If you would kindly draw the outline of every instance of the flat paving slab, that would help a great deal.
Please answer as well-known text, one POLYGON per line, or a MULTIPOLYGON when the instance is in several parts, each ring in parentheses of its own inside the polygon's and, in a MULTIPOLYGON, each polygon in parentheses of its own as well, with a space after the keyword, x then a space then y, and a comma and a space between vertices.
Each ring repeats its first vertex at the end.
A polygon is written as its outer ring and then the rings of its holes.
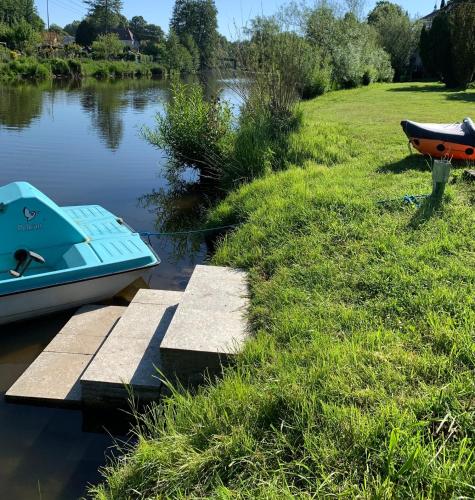
POLYGON ((160 397, 161 383, 158 371, 161 367, 160 345, 184 293, 161 290, 141 290, 131 303, 124 314, 81 377, 82 396, 85 404, 92 406, 105 406, 127 402, 131 391, 141 402, 160 397))
POLYGON ((249 334, 247 326, 247 312, 249 303, 247 277, 245 272, 224 267, 206 266, 197 265, 173 319, 160 346, 162 366, 168 378, 177 378, 186 385, 194 385, 202 380, 204 374, 212 375, 220 372, 222 364, 241 350, 249 334))
POLYGON ((74 403, 79 403, 81 399, 79 380, 81 374, 87 366, 91 359, 90 355, 49 352, 42 352, 14 385, 6 394, 6 399, 12 401, 38 402, 44 404, 51 404, 56 401, 60 402, 67 401, 74 403))
POLYGON ((81 402, 81 390, 79 379, 106 338, 124 312, 126 308, 115 306, 86 306, 79 309, 76 313, 60 332, 7 392, 5 397, 7 401, 58 406, 78 406, 81 402))

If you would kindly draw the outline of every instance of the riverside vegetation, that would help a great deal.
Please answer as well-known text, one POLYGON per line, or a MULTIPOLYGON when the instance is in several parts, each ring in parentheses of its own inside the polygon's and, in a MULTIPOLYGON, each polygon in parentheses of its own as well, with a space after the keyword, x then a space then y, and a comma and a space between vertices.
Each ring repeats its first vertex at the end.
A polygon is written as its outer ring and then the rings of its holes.
POLYGON ((475 319, 474 224, 475 191, 456 174, 457 182, 449 186, 441 207, 428 218, 422 208, 402 205, 402 195, 431 193, 431 174, 423 158, 409 155, 398 123, 403 115, 444 122, 466 113, 467 105, 475 100, 475 92, 449 93, 436 84, 381 84, 370 87, 333 93, 302 105, 303 125, 290 139, 293 145, 309 151, 303 165, 267 175, 234 191, 208 217, 209 226, 239 223, 241 227, 221 241, 212 263, 243 268, 250 272, 251 300, 250 322, 255 335, 233 367, 226 370, 223 379, 193 395, 178 392, 139 418, 137 445, 105 471, 106 483, 94 490, 96 498, 161 497, 272 498, 319 496, 442 498, 471 497, 475 483, 474 439, 475 407, 473 328, 475 319), (383 207, 376 203, 384 198, 400 200, 383 207))
POLYGON ((160 77, 193 73, 199 70, 208 70, 220 65, 219 59, 227 56, 229 42, 217 32, 217 11, 213 0, 176 1, 169 32, 166 36, 161 27, 149 23, 141 16, 135 16, 129 20, 122 14, 123 4, 122 0, 84 0, 89 12, 82 21, 74 21, 63 28, 52 24, 46 31, 44 23, 38 15, 33 0, 18 2, 0 0, 0 81, 27 81, 36 82, 53 78, 80 78, 90 76, 102 79, 160 76, 160 77))
MULTIPOLYGON (((164 116, 158 118, 157 130, 144 131, 150 142, 164 148, 170 159, 169 174, 178 178, 185 167, 196 169, 199 185, 215 184, 216 194, 204 216, 208 227, 239 225, 219 242, 211 262, 249 270, 251 298, 250 323, 254 336, 233 366, 226 368, 222 380, 213 380, 194 394, 172 388, 172 395, 137 416, 136 442, 104 471, 105 483, 89 490, 95 498, 301 498, 335 496, 374 498, 435 498, 472 497, 475 486, 475 398, 473 332, 475 321, 474 186, 464 181, 456 165, 452 182, 438 206, 426 200, 420 207, 403 203, 405 194, 430 194, 432 187, 431 172, 423 156, 408 154, 406 140, 398 122, 413 115, 422 121, 451 122, 464 116, 475 99, 474 90, 454 92, 437 83, 384 83, 327 93, 319 98, 297 103, 308 68, 305 57, 293 57, 295 71, 283 72, 288 53, 303 55, 308 45, 322 43, 277 32, 270 34, 266 23, 266 36, 256 36, 257 55, 246 51, 251 68, 242 94, 244 101, 239 118, 233 123, 226 103, 204 101, 200 88, 178 86, 164 116)), ((334 58, 315 69, 323 70, 332 88, 346 86, 335 83, 345 51, 334 51, 334 58)), ((348 75, 360 75, 355 82, 364 83, 364 64, 348 75)), ((309 23, 329 13, 321 10, 306 17, 309 23)))
MULTIPOLYGON (((327 496, 444 498, 473 496, 475 485, 474 445, 475 399, 473 338, 475 277, 473 265, 474 190, 457 175, 438 206, 402 204, 403 195, 430 193, 431 176, 424 158, 408 155, 399 120, 416 115, 422 121, 453 121, 466 115, 475 92, 449 92, 440 84, 407 84, 379 83, 409 77, 420 28, 407 14, 380 1, 366 23, 359 18, 357 0, 349 13, 336 12, 325 3, 315 8, 251 21, 244 40, 231 47, 242 77, 232 84, 244 102, 236 119, 227 103, 206 95, 201 87, 176 84, 165 114, 158 117, 156 129, 143 131, 148 141, 164 150, 169 159, 168 176, 177 189, 191 189, 182 176, 190 168, 198 174, 192 188, 205 193, 206 202, 198 217, 210 227, 238 224, 239 228, 220 239, 212 263, 248 269, 251 293, 250 323, 254 337, 224 376, 193 394, 178 390, 137 417, 136 442, 104 471, 104 483, 89 490, 97 498, 209 497, 224 498, 301 498, 327 496)), ((170 32, 177 45, 184 45, 187 34, 170 32)), ((200 2, 176 1, 177 12, 200 2)), ((469 45, 463 57, 472 65, 469 45)), ((203 50, 199 64, 209 61, 203 50)))

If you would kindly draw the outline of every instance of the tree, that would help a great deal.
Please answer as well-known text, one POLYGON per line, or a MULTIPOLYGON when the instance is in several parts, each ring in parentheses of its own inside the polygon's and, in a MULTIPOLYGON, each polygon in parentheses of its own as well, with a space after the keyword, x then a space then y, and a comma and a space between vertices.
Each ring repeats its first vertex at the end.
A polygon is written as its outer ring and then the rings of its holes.
POLYGON ((452 54, 454 79, 457 85, 465 89, 473 79, 475 74, 475 4, 466 2, 454 7, 450 13, 451 40, 452 44, 451 50, 452 54))
POLYGON ((64 27, 64 31, 70 35, 72 36, 76 36, 77 30, 81 22, 76 20, 69 24, 68 24, 64 27))
POLYGON ((346 7, 348 12, 352 13, 358 20, 362 19, 365 10, 366 4, 366 0, 345 0, 346 7))
POLYGON ((35 30, 33 26, 24 19, 23 19, 10 26, 4 23, 0 25, 0 42, 6 43, 7 46, 11 49, 33 54, 41 40, 41 36, 39 32, 35 30))
POLYGON ((428 75, 433 76, 437 74, 437 69, 435 65, 435 61, 433 55, 435 50, 434 41, 430 31, 423 26, 420 37, 419 47, 419 51, 421 59, 423 63, 424 68, 428 75))
POLYGON ((307 40, 313 45, 314 52, 320 61, 319 78, 328 87, 328 79, 338 87, 352 87, 364 83, 368 84, 374 81, 387 81, 393 79, 393 73, 387 52, 381 48, 377 33, 374 28, 366 23, 359 22, 354 14, 348 13, 341 19, 329 5, 322 5, 308 13, 305 31, 307 40))
POLYGON ((145 40, 144 36, 146 32, 147 24, 146 20, 141 16, 134 16, 129 22, 129 27, 132 32, 137 39, 141 41, 145 40))
POLYGON ((165 41, 165 34, 163 30, 160 26, 153 24, 147 24, 146 29, 146 31, 144 35, 144 40, 151 41, 157 43, 164 43, 165 41))
POLYGON ((153 57, 155 61, 162 63, 166 66, 167 53, 166 44, 162 42, 163 43, 158 43, 151 41, 141 42, 141 50, 140 50, 142 54, 148 55, 153 57))
POLYGON ((432 72, 449 87, 456 86, 454 74, 454 69, 452 57, 452 34, 449 15, 445 10, 436 16, 429 31, 424 31, 420 41, 421 53, 421 57, 425 68, 432 72))
POLYGON ((368 16, 368 23, 376 29, 382 46, 391 56, 391 62, 395 72, 395 76, 398 81, 409 76, 411 58, 415 52, 420 37, 419 26, 411 21, 408 14, 400 6, 388 1, 379 1, 368 16))
POLYGON ((183 39, 182 44, 187 50, 191 57, 192 71, 196 71, 200 66, 200 54, 199 49, 192 36, 187 34, 183 39))
POLYGON ((89 18, 84 19, 78 26, 75 37, 77 44, 87 47, 87 46, 91 46, 97 35, 95 27, 89 18))
POLYGON ((443 9, 446 7, 446 4, 445 0, 442 0, 441 3, 440 9, 442 10, 443 9))
POLYGON ((200 67, 202 70, 214 67, 216 60, 216 52, 218 39, 217 22, 217 11, 214 0, 176 0, 170 24, 170 29, 174 31, 182 44, 187 34, 191 36, 199 49, 200 57, 200 67))
POLYGON ((117 34, 113 33, 99 35, 96 41, 93 42, 92 47, 94 57, 98 59, 110 59, 115 58, 119 56, 123 53, 124 49, 124 45, 120 40, 117 34))
POLYGON ((385 17, 390 16, 402 16, 407 15, 400 5, 395 4, 389 1, 381 0, 376 3, 376 5, 374 8, 368 15, 368 23, 374 26, 381 22, 385 17))
POLYGON ((65 31, 59 25, 52 23, 54 24, 51 24, 48 31, 60 35, 64 35, 65 33, 65 31))
POLYGON ((323 56, 331 57, 335 49, 338 45, 339 33, 338 23, 333 11, 330 7, 323 5, 313 10, 308 16, 306 26, 306 36, 322 55, 323 56))
POLYGON ((184 45, 182 45, 179 38, 175 32, 171 30, 168 37, 166 46, 167 56, 167 66, 171 72, 188 73, 195 71, 196 69, 193 65, 193 60, 191 55, 184 45))
POLYGON ((39 17, 33 0, 0 0, 0 22, 12 26, 23 20, 29 23, 34 30, 37 31, 44 29, 44 24, 40 17, 39 17))
POLYGON ((161 27, 153 24, 149 24, 142 16, 134 16, 129 22, 129 28, 137 39, 141 41, 151 41, 157 43, 163 43, 165 40, 165 35, 161 27))
POLYGON ((98 33, 103 33, 123 25, 127 25, 127 21, 121 13, 122 12, 123 4, 122 0, 83 0, 88 7, 88 16, 90 20, 95 27, 98 33))

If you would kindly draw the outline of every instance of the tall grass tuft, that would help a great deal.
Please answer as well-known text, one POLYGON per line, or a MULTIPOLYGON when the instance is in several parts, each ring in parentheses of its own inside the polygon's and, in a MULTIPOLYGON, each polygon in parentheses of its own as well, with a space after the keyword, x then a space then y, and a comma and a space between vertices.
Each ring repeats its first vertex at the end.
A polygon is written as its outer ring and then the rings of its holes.
POLYGON ((218 98, 210 101, 205 100, 202 87, 197 84, 187 85, 176 81, 172 88, 172 99, 166 104, 164 114, 160 114, 156 117, 157 122, 155 130, 145 128, 143 132, 145 137, 149 142, 165 152, 169 159, 168 169, 169 177, 177 177, 188 168, 194 168, 199 174, 201 183, 218 182, 222 174, 223 168, 230 160, 233 138, 231 108, 224 102, 220 102, 218 98))

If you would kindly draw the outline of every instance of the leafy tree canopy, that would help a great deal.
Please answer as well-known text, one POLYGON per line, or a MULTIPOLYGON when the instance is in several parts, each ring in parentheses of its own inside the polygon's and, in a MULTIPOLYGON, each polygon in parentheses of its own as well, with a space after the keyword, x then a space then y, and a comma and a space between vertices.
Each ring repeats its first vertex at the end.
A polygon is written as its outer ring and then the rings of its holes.
POLYGON ((404 16, 409 17, 407 12, 404 11, 401 6, 386 0, 379 0, 373 10, 369 13, 368 18, 368 23, 372 25, 376 25, 382 21, 389 16, 404 16))
POLYGON ((79 24, 77 28, 75 38, 76 36, 76 43, 83 46, 88 46, 92 45, 92 44, 95 39, 97 35, 96 29, 94 25, 90 19, 86 18, 79 24))
POLYGON ((407 12, 403 10, 400 6, 388 1, 379 1, 368 16, 368 23, 375 28, 378 34, 381 45, 391 55, 391 63, 395 71, 397 80, 405 79, 409 77, 411 58, 415 53, 420 36, 420 25, 412 22, 407 12))
POLYGON ((117 57, 123 53, 124 49, 124 45, 120 40, 118 35, 114 33, 101 34, 97 39, 92 45, 93 53, 96 58, 101 59, 109 59, 117 57))
POLYGON ((88 7, 88 17, 98 33, 103 33, 116 28, 127 25, 127 21, 122 14, 123 3, 122 0, 84 0, 84 2, 88 7))
POLYGON ((178 37, 182 44, 187 34, 192 37, 198 48, 200 55, 200 69, 206 69, 214 66, 216 57, 216 51, 218 43, 217 18, 217 11, 214 0, 176 0, 170 24, 170 28, 178 37))
POLYGON ((60 35, 64 35, 65 34, 65 30, 58 25, 53 23, 53 24, 50 25, 49 32, 51 32, 56 33, 60 35))
POLYGON ((141 16, 134 16, 129 22, 129 27, 132 32, 137 39, 141 41, 151 41, 157 43, 163 43, 165 40, 165 35, 161 27, 157 25, 150 24, 141 16))
POLYGON ((64 27, 64 31, 70 35, 72 36, 76 36, 77 29, 81 22, 76 20, 69 24, 68 24, 64 27))
POLYGON ((430 29, 422 32, 420 40, 420 52, 425 67, 428 71, 442 80, 449 87, 457 87, 466 88, 473 79, 475 74, 475 0, 453 0, 449 5, 453 7, 440 12, 435 18, 430 29))
POLYGON ((44 29, 44 24, 40 17, 39 17, 33 0, 0 0, 0 22, 4 23, 10 26, 18 23, 23 20, 29 23, 34 30, 39 31, 44 29))

